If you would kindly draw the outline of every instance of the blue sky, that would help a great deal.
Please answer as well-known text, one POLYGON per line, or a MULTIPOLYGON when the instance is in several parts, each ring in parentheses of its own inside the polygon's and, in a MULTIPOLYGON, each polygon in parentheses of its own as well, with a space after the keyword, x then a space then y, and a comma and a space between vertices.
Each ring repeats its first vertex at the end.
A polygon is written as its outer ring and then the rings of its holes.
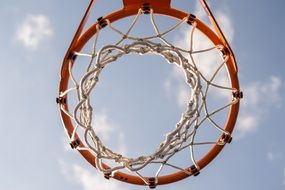
MULTIPOLYGON (((63 0, 37 1, 33 0, 19 1, 1 1, 0 12, 1 29, 0 34, 0 78, 1 82, 0 107, 1 152, 0 163, 0 190, 65 189, 99 190, 112 189, 146 189, 112 180, 107 181, 76 152, 69 149, 68 140, 63 129, 55 99, 58 93, 59 73, 63 57, 88 2, 82 2, 63 0)), ((231 44, 238 62, 240 83, 245 96, 241 104, 240 116, 233 135, 234 141, 224 149, 218 157, 195 178, 189 178, 174 184, 158 187, 158 189, 186 189, 190 188, 199 190, 216 189, 273 189, 280 190, 285 189, 285 140, 284 115, 285 111, 284 60, 285 26, 282 21, 285 17, 284 8, 285 3, 281 0, 271 2, 263 0, 241 1, 212 0, 211 5, 215 14, 231 44)), ((138 151, 149 152, 156 141, 149 139, 167 132, 161 126, 171 129, 183 109, 179 100, 181 100, 179 78, 169 65, 141 65, 147 58, 135 56, 129 58, 130 62, 124 70, 118 66, 110 67, 103 79, 95 101, 98 111, 96 125, 101 126, 100 133, 109 145, 130 155, 136 155, 138 151), (155 127, 151 136, 144 127, 152 127, 152 123, 155 127), (179 93, 177 94, 167 90, 167 83, 179 93), (161 73, 161 78, 156 74, 161 73)), ((113 0, 109 3, 98 0, 90 21, 120 7, 120 1, 113 0)), ((193 12, 203 20, 208 21, 195 2, 177 1, 172 4, 184 10, 193 12)), ((183 42, 183 34, 173 38, 183 42)), ((157 58, 149 57, 155 62, 157 58)), ((138 29, 144 31, 144 27, 138 29)))

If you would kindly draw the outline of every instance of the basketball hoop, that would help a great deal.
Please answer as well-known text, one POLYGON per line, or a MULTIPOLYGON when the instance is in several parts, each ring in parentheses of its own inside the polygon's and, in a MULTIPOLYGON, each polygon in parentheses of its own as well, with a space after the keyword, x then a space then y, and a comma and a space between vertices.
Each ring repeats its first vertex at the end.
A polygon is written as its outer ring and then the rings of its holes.
POLYGON ((154 188, 159 185, 175 182, 190 176, 195 176, 218 155, 226 143, 230 143, 232 139, 231 135, 237 118, 239 107, 239 102, 242 97, 242 92, 240 91, 237 73, 237 67, 234 55, 228 43, 211 12, 205 0, 199 0, 206 11, 215 30, 214 31, 193 15, 170 7, 171 0, 154 1, 150 0, 123 0, 124 8, 101 18, 83 33, 83 29, 95 1, 91 0, 89 5, 63 61, 60 81, 58 103, 63 124, 71 141, 70 145, 73 149, 77 149, 86 160, 104 174, 105 178, 112 178, 129 183, 148 186, 154 188), (90 95, 96 88, 101 72, 126 54, 137 54, 142 55, 149 54, 163 57, 168 63, 176 66, 184 73, 186 84, 190 89, 191 93, 186 104, 186 109, 174 128, 166 134, 163 141, 150 155, 141 155, 135 158, 130 158, 114 151, 103 143, 92 126, 94 113, 90 95), (199 68, 195 54, 206 54, 212 51, 221 56, 210 76, 206 77, 199 68), (190 47, 186 49, 173 44, 167 40, 166 35, 177 30, 182 25, 187 25, 192 28, 189 33, 190 39, 189 43, 190 47), (221 105, 211 112, 208 107, 209 99, 209 92, 212 88, 225 91, 231 94, 231 99, 221 105), (154 30, 154 36, 132 36, 131 32, 142 15, 148 16, 154 30), (197 141, 196 136, 207 120, 220 133, 214 141, 197 141), (101 34, 107 26, 112 31, 120 36, 116 43, 107 45, 97 48, 97 42, 101 34), (178 20, 176 24, 165 31, 161 31, 156 23, 155 18, 158 14, 172 17, 178 20), (179 152, 186 151, 188 148, 191 163, 188 167, 184 168, 172 163, 173 157, 179 152), (213 46, 205 49, 193 49, 195 41, 193 37, 196 32, 202 33, 213 46), (79 57, 87 58, 88 65, 79 80, 74 77, 74 66, 79 57), (135 16, 128 30, 124 32, 113 25, 114 22, 131 16, 135 16), (225 69, 228 75, 229 85, 216 84, 214 81, 221 69, 225 69), (196 159, 194 148, 204 145, 213 145, 200 159, 196 159), (217 123, 213 117, 218 113, 227 111, 227 120, 222 125, 217 123), (144 176, 142 172, 146 166, 160 166, 151 176, 144 176), (70 106, 69 93, 76 93, 77 99, 73 100, 74 104, 70 106), (165 168, 171 168, 176 171, 162 176, 165 168), (83 50, 91 41, 92 45, 89 51, 83 50), (106 164, 107 159, 111 164, 106 164))

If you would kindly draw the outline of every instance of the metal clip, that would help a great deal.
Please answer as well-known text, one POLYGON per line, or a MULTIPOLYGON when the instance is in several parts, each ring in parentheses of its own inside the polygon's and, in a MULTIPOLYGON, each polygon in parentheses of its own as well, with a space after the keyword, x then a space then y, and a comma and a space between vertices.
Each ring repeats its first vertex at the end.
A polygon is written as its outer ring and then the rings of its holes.
POLYGON ((72 149, 74 149, 78 147, 81 143, 82 142, 78 139, 71 141, 70 145, 72 149))
POLYGON ((232 138, 230 133, 223 133, 220 139, 218 140, 224 144, 229 143, 229 145, 232 141, 232 138))
POLYGON ((156 183, 156 179, 153 177, 148 179, 149 187, 151 189, 152 189, 156 188, 157 184, 156 183))
POLYGON ((64 97, 57 97, 56 99, 56 103, 59 104, 66 104, 67 103, 67 99, 64 97))
POLYGON ((109 180, 111 177, 111 173, 104 173, 104 178, 109 180))
POLYGON ((106 21, 107 20, 102 17, 100 17, 96 20, 98 21, 99 29, 101 29, 108 25, 108 22, 106 21))
POLYGON ((243 97, 243 92, 241 91, 236 91, 232 92, 233 97, 236 98, 242 99, 243 97))
POLYGON ((150 14, 151 10, 151 7, 149 3, 144 3, 142 6, 142 10, 144 14, 150 14))
POLYGON ((194 165, 193 164, 190 168, 190 172, 191 172, 193 176, 198 176, 200 173, 199 168, 198 168, 194 165))
POLYGON ((192 14, 189 14, 187 19, 187 23, 190 25, 192 25, 196 18, 196 16, 192 14))

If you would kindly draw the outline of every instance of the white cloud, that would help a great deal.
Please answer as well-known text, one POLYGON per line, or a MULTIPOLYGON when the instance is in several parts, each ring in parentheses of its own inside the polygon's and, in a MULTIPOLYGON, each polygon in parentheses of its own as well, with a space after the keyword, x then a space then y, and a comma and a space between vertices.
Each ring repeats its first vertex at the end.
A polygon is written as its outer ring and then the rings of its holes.
POLYGON ((278 151, 270 151, 268 152, 267 153, 267 158, 269 161, 273 161, 282 160, 284 157, 282 152, 278 151))
POLYGON ((197 17, 198 17, 199 19, 204 18, 202 19, 207 18, 207 15, 204 9, 201 5, 200 2, 198 2, 195 4, 195 8, 194 13, 196 16, 197 17))
MULTIPOLYGON (((210 51, 212 52, 208 52, 205 54, 199 54, 195 56, 197 61, 199 61, 197 65, 200 72, 208 79, 210 79, 215 71, 222 62, 222 61, 219 55, 214 51, 210 51)), ((229 43, 231 43, 234 37, 234 28, 230 16, 226 14, 222 11, 215 11, 215 17, 221 29, 229 43)), ((194 43, 194 50, 199 50, 209 48, 213 46, 211 42, 203 35, 199 33, 196 32, 193 39, 194 43)), ((216 77, 214 81, 214 83, 218 84, 222 86, 229 86, 228 74, 224 67, 223 68, 216 77)), ((199 14, 199 19, 203 20, 205 23, 209 22, 208 16, 203 12, 205 12, 201 7, 199 3, 195 11, 198 16, 199 14)), ((228 97, 228 93, 225 93, 225 91, 221 91, 217 90, 216 92, 223 96, 228 97)), ((184 43, 190 40, 189 36, 190 36, 188 31, 188 33, 184 33, 186 34, 186 39, 185 37, 184 43)), ((209 23, 209 26, 212 27, 211 23, 209 23)))
MULTIPOLYGON (((189 96, 189 91, 185 83, 185 78, 183 72, 178 71, 177 67, 174 67, 173 72, 169 76, 165 82, 165 89, 167 93, 172 97, 175 92, 176 101, 179 106, 185 106, 186 101, 189 96)), ((199 54, 194 55, 194 59, 198 62, 197 66, 200 72, 209 80, 222 62, 221 57, 214 51, 210 51, 210 52, 199 54)), ((228 41, 232 41, 234 35, 234 31, 233 27, 232 22, 229 16, 220 11, 216 12, 217 17, 216 17, 223 31, 227 37, 228 41)), ((206 49, 214 46, 205 36, 196 30, 194 33, 193 44, 193 50, 199 50, 206 49)), ((177 46, 187 49, 189 48, 190 35, 190 29, 181 32, 179 36, 176 41, 177 46)), ((229 87, 228 72, 223 67, 215 78, 214 83, 219 85, 229 87)), ((207 22, 209 20, 203 9, 200 4, 197 4, 194 12, 197 16, 200 19, 207 22)), ((230 93, 221 90, 211 89, 217 93, 221 96, 225 97, 229 97, 230 93)), ((189 59, 191 57, 186 57, 189 59)))
POLYGON ((216 15, 216 19, 217 19, 222 30, 228 41, 231 42, 233 40, 234 36, 234 29, 233 24, 230 17, 223 12, 221 11, 217 11, 215 15, 216 15))
POLYGON ((61 140, 63 145, 64 151, 66 151, 67 152, 72 150, 72 149, 69 143, 71 142, 69 141, 67 136, 65 133, 61 138, 61 140))
POLYGON ((73 182, 72 166, 68 165, 70 164, 65 161, 66 160, 59 159, 58 162, 60 170, 60 171, 64 177, 65 177, 68 182, 73 182))
POLYGON ((275 156, 272 152, 268 152, 267 155, 268 160, 270 161, 274 161, 275 160, 275 156))
POLYGON ((188 98, 189 96, 189 91, 186 90, 183 86, 179 86, 179 88, 177 96, 177 100, 179 105, 181 106, 185 106, 188 98))
MULTIPOLYGON (((241 101, 242 105, 241 107, 237 125, 237 137, 240 138, 257 130, 263 120, 272 107, 278 107, 281 101, 280 91, 281 83, 281 79, 275 76, 272 76, 265 81, 257 81, 251 84, 244 86, 242 89, 246 97, 241 101)), ((200 64, 198 66, 199 71, 208 79, 213 75, 213 63, 220 62, 218 57, 211 53, 206 55, 202 54, 196 57, 200 64)), ((177 94, 176 98, 179 106, 181 102, 185 102, 184 100, 187 94, 186 88, 181 88, 183 79, 178 83, 174 83, 173 81, 178 81, 178 77, 172 73, 165 83, 165 89, 174 89, 173 91, 167 90, 168 93, 176 92, 177 94), (175 90, 174 84, 176 84, 176 88, 175 90)), ((228 41, 231 42, 234 37, 234 28, 230 17, 222 11, 216 11, 215 14, 219 24, 228 41)), ((211 45, 208 40, 205 40, 205 37, 195 32, 194 35, 194 50, 199 50, 204 48, 211 47, 211 45)), ((182 47, 188 48, 190 38, 189 31, 183 31, 183 37, 179 39, 177 44, 182 47)), ((226 87, 228 83, 227 72, 222 71, 215 80, 215 83, 226 87)), ((195 13, 199 19, 207 21, 207 16, 198 4, 196 7, 195 13)), ((229 97, 229 93, 225 91, 218 91, 219 95, 225 96, 229 97)))
POLYGON ((81 186, 83 190, 95 190, 93 189, 108 190, 112 189, 121 190, 125 190, 128 189, 124 186, 127 186, 121 182, 114 180, 106 180, 103 175, 103 174, 96 170, 89 170, 75 164, 71 165, 67 164, 63 161, 59 161, 60 168, 62 173, 65 177, 68 182, 81 186))
POLYGON ((257 128, 257 121, 256 123, 257 117, 254 115, 243 115, 245 116, 240 116, 238 123, 238 129, 239 135, 238 133, 238 138, 242 137, 247 134, 256 130, 257 128))
POLYGON ((119 151, 122 155, 126 155, 127 153, 127 149, 126 145, 125 141, 126 142, 124 133, 123 132, 119 132, 118 135, 118 153, 119 151))
MULTIPOLYGON (((125 155, 127 154, 127 149, 125 135, 120 129, 118 125, 117 127, 108 117, 107 114, 103 113, 96 113, 93 117, 93 124, 92 126, 94 130, 105 146, 107 143, 107 147, 120 154, 125 155), (108 147, 108 145, 112 145, 112 147, 108 147)), ((72 150, 69 144, 70 143, 68 138, 65 134, 61 139, 62 141, 64 150, 68 152, 72 150)), ((83 131, 79 131, 84 129, 78 127, 77 133, 80 134, 84 134, 83 131)), ((83 136, 80 136, 81 140, 85 140, 83 136)))
POLYGON ((32 49, 37 49, 42 41, 46 38, 50 38, 53 34, 53 30, 50 23, 49 18, 43 15, 28 15, 24 20, 17 28, 15 35, 15 40, 21 43, 24 47, 32 49))
POLYGON ((238 137, 240 138, 251 132, 256 131, 262 122, 266 117, 272 107, 280 107, 281 97, 280 93, 281 87, 281 79, 275 76, 271 76, 267 81, 257 81, 244 87, 243 92, 244 90, 245 98, 241 102, 241 107, 240 111, 241 111, 238 121, 237 126, 238 137))
MULTIPOLYGON (((234 34, 234 29, 232 21, 229 15, 225 14, 226 11, 225 11, 221 9, 219 10, 214 10, 214 15, 217 21, 228 41, 230 42, 233 40, 234 34)), ((211 26, 211 24, 206 13, 200 3, 196 3, 194 14, 201 20, 210 26, 211 26)))
MULTIPOLYGON (((252 84, 246 86, 243 90, 246 98, 242 99, 241 113, 238 120, 238 139, 256 130, 260 124, 260 122, 265 114, 274 105, 278 105, 281 99, 280 95, 280 91, 281 81, 278 77, 273 76, 267 81, 258 81, 252 84)), ((219 63, 219 57, 215 56, 216 55, 211 53, 206 55, 202 54, 196 57, 200 64, 198 66, 199 71, 208 79, 212 76, 213 72, 213 63, 219 63)), ((230 43, 234 37, 234 28, 231 20, 229 16, 222 11, 216 11, 215 14, 220 27, 230 43)), ((206 41, 204 36, 194 33, 194 50, 199 50, 204 48, 211 47, 207 39, 206 41)), ((215 80, 215 83, 226 87, 228 83, 227 74, 226 72, 221 72, 215 80)), ((187 48, 190 38, 189 31, 184 31, 183 33, 184 37, 179 40, 178 44, 183 47, 187 48)), ((207 22, 207 16, 204 11, 199 4, 197 4, 195 12, 199 19, 207 22)), ((185 89, 178 89, 178 93, 177 100, 180 105, 180 97, 185 94, 185 89)), ((225 91, 218 91, 219 95, 226 96, 230 94, 225 91)), ((170 81, 167 81, 166 85, 169 89, 173 88, 170 81)))
POLYGON ((115 147, 108 147, 112 149, 118 150, 118 153, 124 155, 127 153, 127 149, 125 141, 125 136, 123 132, 121 130, 120 132, 119 126, 117 126, 108 118, 107 114, 103 113, 96 113, 93 118, 93 128, 96 132, 100 139, 104 142, 111 142, 117 146, 115 147))
POLYGON ((120 183, 115 181, 111 181, 104 179, 103 175, 101 174, 97 171, 91 172, 77 165, 73 165, 72 171, 73 173, 74 180, 78 180, 77 183, 82 186, 84 190, 95 190, 93 189, 108 190, 112 189, 121 190, 125 190, 125 188, 122 183, 121 185, 120 183))
POLYGON ((115 127, 115 126, 111 124, 109 120, 108 119, 106 114, 98 113, 100 114, 96 114, 93 119, 94 119, 93 126, 93 127, 97 134, 105 140, 110 140, 112 131, 112 128, 114 131, 115 127))
POLYGON ((276 76, 272 76, 267 80, 269 81, 257 81, 245 87, 244 91, 245 91, 247 97, 244 102, 244 106, 249 107, 255 106, 255 107, 260 105, 269 106, 275 105, 277 106, 281 99, 280 92, 281 83, 281 79, 276 76))
POLYGON ((181 69, 175 66, 169 76, 166 80, 164 84, 164 88, 167 93, 170 97, 174 97, 176 100, 178 105, 182 107, 184 107, 186 104, 187 100, 189 97, 190 87, 188 87, 185 81, 185 77, 181 69))
MULTIPOLYGON (((120 190, 126 190, 125 184, 116 180, 111 180, 113 179, 107 180, 105 179, 102 173, 94 168, 88 169, 82 166, 76 164, 68 163, 68 161, 59 160, 58 162, 60 167, 61 172, 68 182, 72 184, 76 184, 80 186, 84 190, 92 190, 96 189, 105 190, 113 189, 120 190)), ((98 133, 99 137, 106 141, 110 141, 118 147, 109 147, 115 149, 122 154, 126 154, 127 150, 125 143, 125 136, 123 132, 119 131, 117 127, 113 124, 105 113, 97 113, 94 117, 93 126, 94 130, 98 133)), ((68 145, 65 139, 64 141, 63 141, 65 145, 64 148, 70 150, 72 149, 68 145)), ((68 153, 74 154, 74 152, 68 151, 68 153)))

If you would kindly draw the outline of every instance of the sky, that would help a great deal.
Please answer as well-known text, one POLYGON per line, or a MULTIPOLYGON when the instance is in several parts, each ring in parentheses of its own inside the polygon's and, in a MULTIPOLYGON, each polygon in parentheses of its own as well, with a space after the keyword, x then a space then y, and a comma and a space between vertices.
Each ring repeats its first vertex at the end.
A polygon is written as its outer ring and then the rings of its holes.
MULTIPOLYGON (((74 0, 48 1, 25 0, 21 1, 1 1, 0 12, 1 29, 0 34, 0 80, 2 84, 0 96, 0 128, 2 140, 0 163, 0 190, 34 190, 39 189, 48 190, 52 189, 59 190, 63 189, 102 190, 112 189, 123 190, 147 189, 147 187, 139 187, 113 180, 105 180, 101 173, 88 164, 78 153, 69 147, 69 141, 64 131, 55 100, 58 94, 59 74, 62 60, 85 9, 88 4, 87 0, 80 2, 74 0)), ((266 189, 285 190, 285 137, 284 118, 285 108, 284 61, 285 27, 283 23, 285 2, 281 0, 271 2, 263 0, 241 1, 211 0, 210 5, 231 45, 237 60, 241 88, 244 94, 241 104, 239 116, 233 135, 233 142, 225 147, 219 156, 203 170, 199 176, 188 178, 177 183, 158 187, 165 190, 180 189, 194 189, 198 190, 217 189, 266 189)), ((94 100, 97 115, 94 125, 98 126, 99 133, 107 144, 128 155, 137 155, 140 151, 149 152, 165 132, 164 125, 168 130, 172 127, 183 110, 181 99, 185 98, 184 87, 181 87, 180 77, 171 66, 156 64, 140 64, 150 59, 157 62, 156 58, 132 55, 129 59, 126 67, 114 64, 103 77, 94 100)), ((122 3, 118 0, 112 0, 112 3, 98 0, 88 24, 92 23, 99 17, 119 8, 122 3)), ((199 7, 198 2, 176 1, 171 5, 185 11, 193 13, 207 23, 207 19, 199 7)), ((182 28, 172 40, 181 43, 186 40, 182 28)), ((138 31, 146 32, 145 27, 139 27, 138 31)))

